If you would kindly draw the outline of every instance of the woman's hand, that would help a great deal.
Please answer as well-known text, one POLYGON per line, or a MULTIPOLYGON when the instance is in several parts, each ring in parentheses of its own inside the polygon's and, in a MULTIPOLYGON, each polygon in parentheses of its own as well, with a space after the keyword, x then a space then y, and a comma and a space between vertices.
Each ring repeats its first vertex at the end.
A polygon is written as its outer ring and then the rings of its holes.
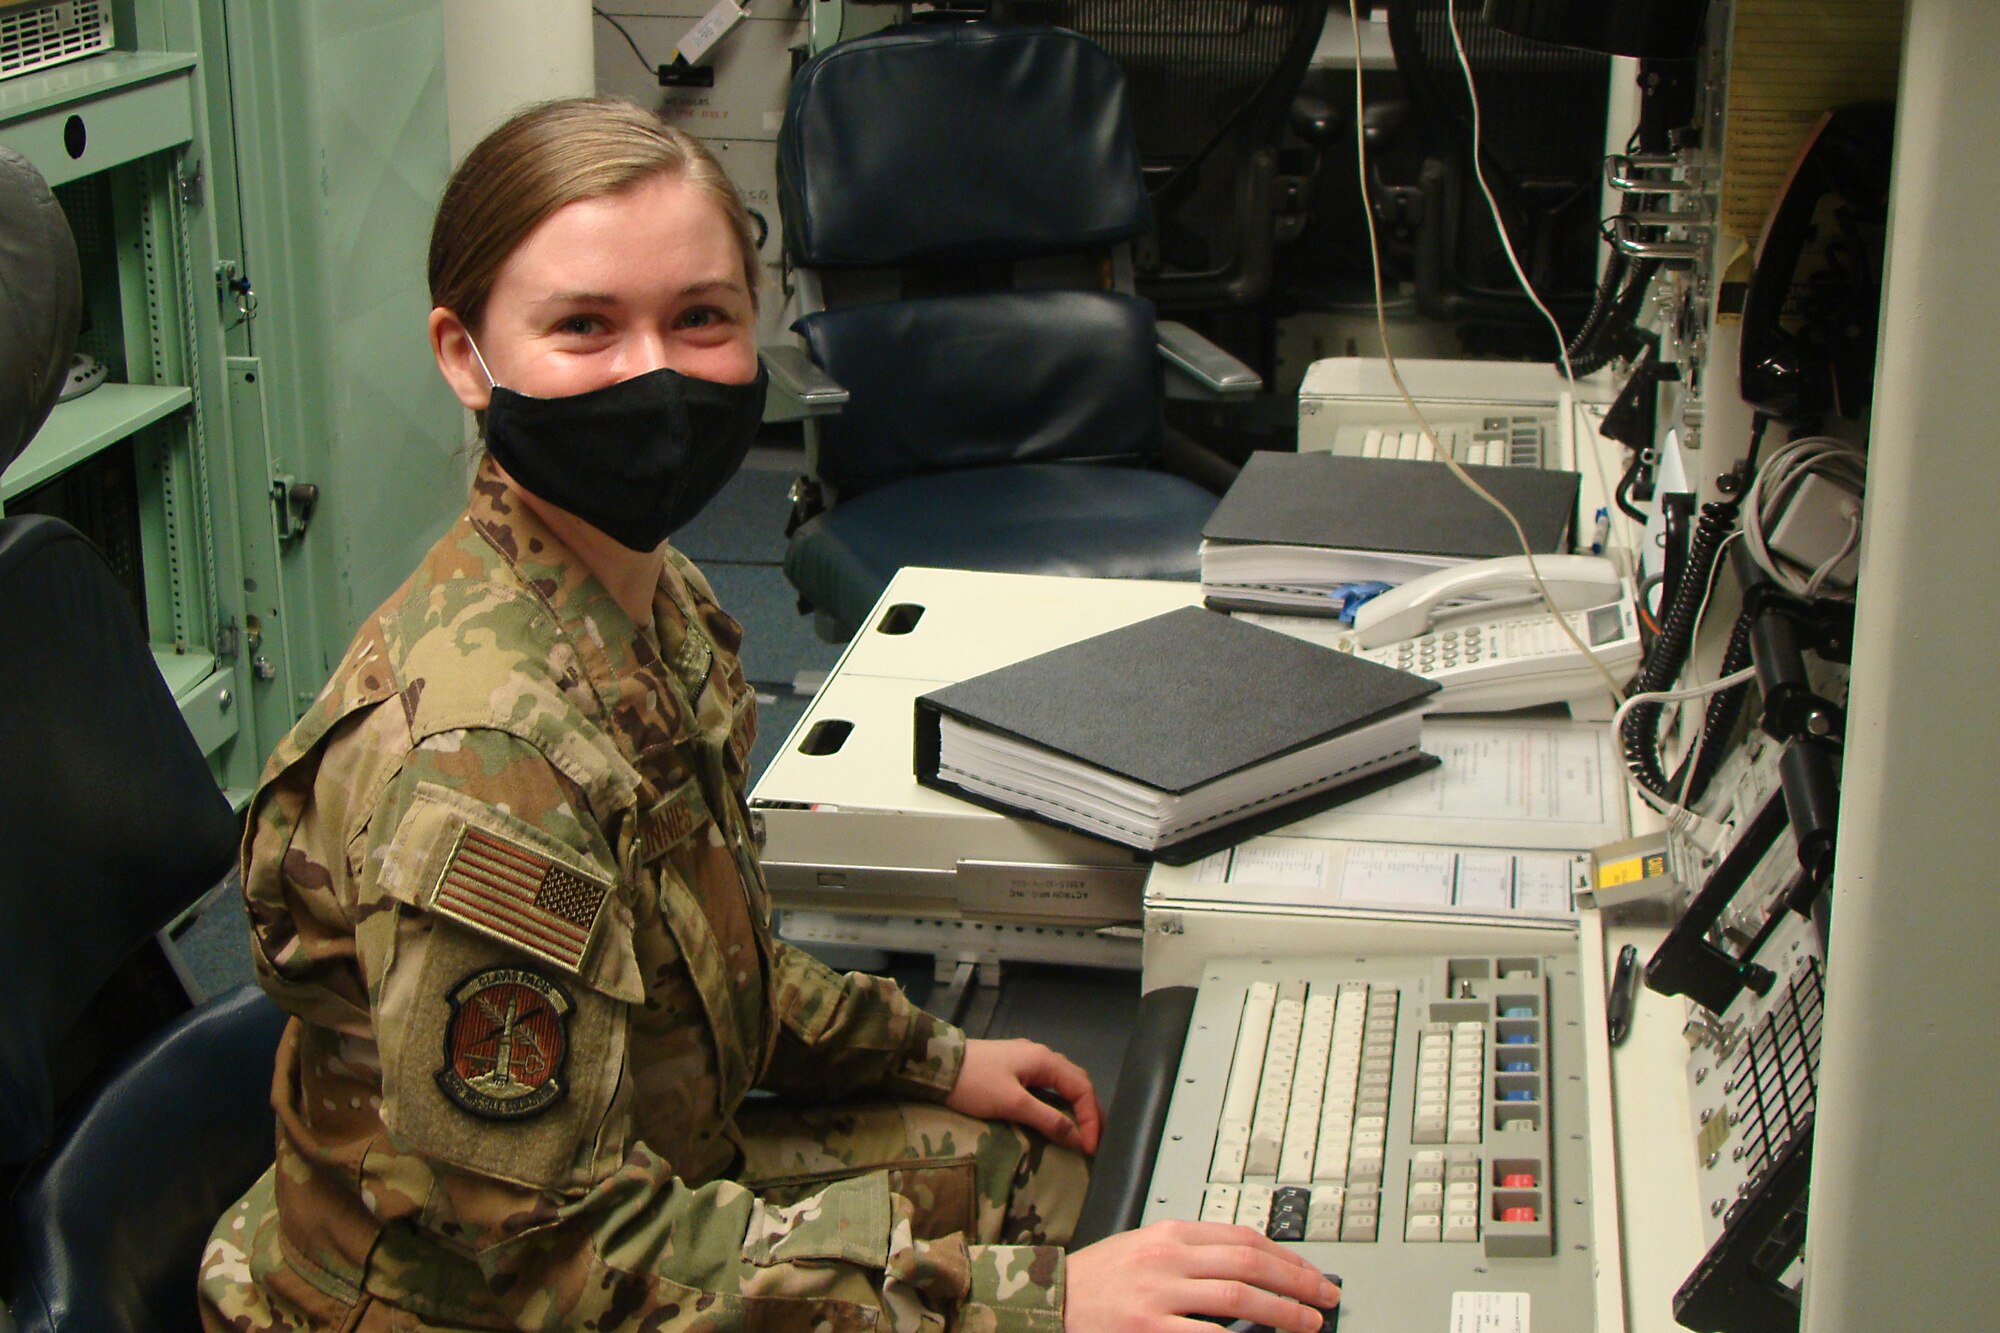
POLYGON ((1337 1305, 1340 1292, 1309 1263, 1251 1228, 1220 1224, 1168 1221, 1115 1235, 1068 1255, 1064 1323, 1065 1333, 1215 1333, 1210 1325, 1195 1322, 1193 1316, 1249 1319, 1287 1333, 1314 1333, 1322 1324, 1317 1310, 1337 1305))
POLYGON ((1052 1141, 1088 1153, 1096 1152, 1101 1131, 1102 1111, 1088 1076, 1078 1065, 1048 1047, 1026 1039, 994 1040, 968 1039, 959 1078, 943 1104, 953 1110, 978 1118, 1007 1120, 1037 1130, 1052 1141), (1052 1090, 1071 1105, 1073 1118, 1037 1096, 1035 1089, 1052 1090))

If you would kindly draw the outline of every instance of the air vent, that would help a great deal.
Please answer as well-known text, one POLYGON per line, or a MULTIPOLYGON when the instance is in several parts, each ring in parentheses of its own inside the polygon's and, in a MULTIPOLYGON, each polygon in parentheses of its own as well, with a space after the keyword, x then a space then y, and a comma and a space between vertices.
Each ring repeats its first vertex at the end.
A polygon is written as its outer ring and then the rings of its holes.
POLYGON ((110 0, 59 0, 55 2, 0 9, 0 78, 20 75, 110 49, 114 43, 110 0))

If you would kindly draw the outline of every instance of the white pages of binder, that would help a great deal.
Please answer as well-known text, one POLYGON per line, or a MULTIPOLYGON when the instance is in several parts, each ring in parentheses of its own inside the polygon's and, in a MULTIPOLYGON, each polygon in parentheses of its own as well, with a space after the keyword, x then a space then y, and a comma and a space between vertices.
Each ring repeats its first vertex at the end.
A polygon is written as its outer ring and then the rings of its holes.
POLYGON ((948 716, 941 717, 938 774, 973 793, 1144 849, 1158 848, 1209 825, 1358 779, 1417 756, 1421 736, 1422 716, 1412 709, 1223 777, 1181 795, 1165 792, 1031 743, 975 727, 948 716))

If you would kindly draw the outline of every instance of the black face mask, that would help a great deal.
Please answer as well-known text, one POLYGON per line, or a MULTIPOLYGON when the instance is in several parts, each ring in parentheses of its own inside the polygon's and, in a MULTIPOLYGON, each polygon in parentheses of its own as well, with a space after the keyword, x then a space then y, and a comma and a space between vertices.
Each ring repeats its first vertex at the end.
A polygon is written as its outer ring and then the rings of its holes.
POLYGON ((754 381, 726 385, 660 368, 597 390, 556 398, 535 398, 495 385, 486 412, 486 439, 493 457, 524 489, 589 523, 631 550, 650 551, 694 517, 739 469, 761 422, 768 380, 761 364, 754 381))

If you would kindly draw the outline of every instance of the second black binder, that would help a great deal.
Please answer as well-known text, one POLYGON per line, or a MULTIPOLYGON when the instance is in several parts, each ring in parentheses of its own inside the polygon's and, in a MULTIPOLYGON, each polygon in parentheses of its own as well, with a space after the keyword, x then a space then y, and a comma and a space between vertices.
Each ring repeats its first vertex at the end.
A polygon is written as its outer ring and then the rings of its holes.
POLYGON ((916 701, 915 773, 920 782, 1008 813, 1028 815, 1123 843, 1157 859, 1177 864, 1436 765, 1420 748, 1420 706, 1434 682, 1199 608, 1185 608, 1101 634, 927 694, 916 701))

